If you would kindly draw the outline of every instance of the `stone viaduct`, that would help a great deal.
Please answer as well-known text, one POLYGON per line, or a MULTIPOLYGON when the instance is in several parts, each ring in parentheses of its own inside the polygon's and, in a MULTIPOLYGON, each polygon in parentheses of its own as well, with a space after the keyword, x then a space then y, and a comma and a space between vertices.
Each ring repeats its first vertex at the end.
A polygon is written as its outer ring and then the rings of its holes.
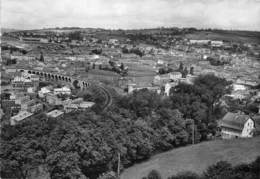
POLYGON ((72 85, 74 86, 72 87, 84 89, 90 86, 90 83, 86 81, 77 79, 72 77, 59 74, 48 72, 34 70, 24 69, 16 69, 21 72, 26 72, 30 74, 34 74, 39 76, 42 77, 49 79, 55 80, 57 81, 61 81, 69 83, 72 85))
POLYGON ((17 71, 24 72, 26 72, 30 74, 34 74, 47 79, 50 79, 58 81, 62 81, 68 83, 69 83, 75 88, 79 88, 82 90, 86 89, 86 88, 90 87, 93 89, 95 89, 95 93, 97 93, 97 95, 103 95, 105 98, 102 105, 102 109, 105 110, 110 106, 112 105, 113 101, 113 97, 109 90, 108 90, 104 87, 101 85, 96 84, 98 83, 93 82, 89 82, 85 80, 81 80, 76 78, 64 75, 48 72, 41 71, 30 69, 17 69, 17 71))

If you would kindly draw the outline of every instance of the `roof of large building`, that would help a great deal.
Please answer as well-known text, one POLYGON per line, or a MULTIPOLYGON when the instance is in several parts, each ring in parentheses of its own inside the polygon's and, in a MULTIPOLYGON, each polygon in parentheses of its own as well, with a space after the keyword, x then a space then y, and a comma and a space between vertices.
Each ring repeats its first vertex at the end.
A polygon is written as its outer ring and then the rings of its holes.
POLYGON ((22 111, 20 112, 16 115, 11 117, 11 119, 16 121, 20 121, 26 118, 31 116, 32 115, 34 114, 26 111, 22 111))
POLYGON ((250 116, 243 114, 238 113, 234 113, 228 112, 223 118, 220 122, 220 126, 223 127, 224 127, 237 130, 242 131, 244 127, 244 125, 249 118, 250 120, 250 116))
POLYGON ((55 118, 63 114, 65 112, 63 112, 59 110, 54 110, 46 114, 47 116, 55 118))

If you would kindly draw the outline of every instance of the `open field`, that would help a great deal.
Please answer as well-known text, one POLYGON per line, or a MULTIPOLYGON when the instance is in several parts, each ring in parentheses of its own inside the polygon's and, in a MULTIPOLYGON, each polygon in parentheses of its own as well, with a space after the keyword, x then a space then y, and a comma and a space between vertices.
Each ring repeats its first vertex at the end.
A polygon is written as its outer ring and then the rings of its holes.
POLYGON ((260 156, 260 137, 254 137, 256 138, 246 139, 222 140, 211 141, 189 146, 176 149, 160 154, 154 156, 149 160, 145 162, 135 165, 125 170, 121 175, 121 179, 140 179, 148 174, 152 170, 154 169, 160 172, 163 178, 166 178, 175 174, 179 172, 186 171, 191 171, 199 173, 203 172, 208 166, 213 164, 221 160, 227 161, 235 165, 242 163, 248 163, 256 159, 257 156, 260 156))
POLYGON ((235 31, 219 30, 216 30, 212 31, 199 31, 185 35, 186 38, 192 39, 196 39, 200 40, 201 39, 218 40, 231 41, 235 42, 250 43, 248 42, 260 43, 260 32, 246 31, 235 31))

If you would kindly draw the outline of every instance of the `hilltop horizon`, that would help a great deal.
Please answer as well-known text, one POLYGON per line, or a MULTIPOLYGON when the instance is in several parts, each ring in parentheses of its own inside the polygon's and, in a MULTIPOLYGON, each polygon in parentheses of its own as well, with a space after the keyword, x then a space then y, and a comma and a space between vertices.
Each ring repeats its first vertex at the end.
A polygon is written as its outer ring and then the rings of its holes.
POLYGON ((172 26, 167 27, 163 26, 159 27, 141 28, 111 28, 93 27, 85 27, 67 26, 64 26, 60 27, 43 27, 39 28, 23 29, 15 28, 1 27, 1 32, 20 31, 24 31, 43 30, 51 30, 60 29, 64 30, 69 29, 95 29, 110 30, 114 31, 121 30, 127 31, 132 30, 143 30, 160 29, 194 29, 200 31, 236 31, 255 32, 260 32, 260 30, 256 30, 238 29, 232 29, 214 28, 205 28, 187 27, 178 27, 172 26))

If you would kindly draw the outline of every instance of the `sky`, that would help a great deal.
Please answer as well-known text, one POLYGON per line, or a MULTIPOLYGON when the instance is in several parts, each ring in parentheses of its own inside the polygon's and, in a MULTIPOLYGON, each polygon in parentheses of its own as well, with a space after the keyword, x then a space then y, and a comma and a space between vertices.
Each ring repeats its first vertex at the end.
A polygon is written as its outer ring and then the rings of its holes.
POLYGON ((156 28, 157 27, 185 27, 208 28, 246 30, 260 31, 260 0, 0 0, 1 20, 1 27, 7 28, 26 29, 34 29, 54 27, 90 27, 94 28, 121 29, 156 28))

